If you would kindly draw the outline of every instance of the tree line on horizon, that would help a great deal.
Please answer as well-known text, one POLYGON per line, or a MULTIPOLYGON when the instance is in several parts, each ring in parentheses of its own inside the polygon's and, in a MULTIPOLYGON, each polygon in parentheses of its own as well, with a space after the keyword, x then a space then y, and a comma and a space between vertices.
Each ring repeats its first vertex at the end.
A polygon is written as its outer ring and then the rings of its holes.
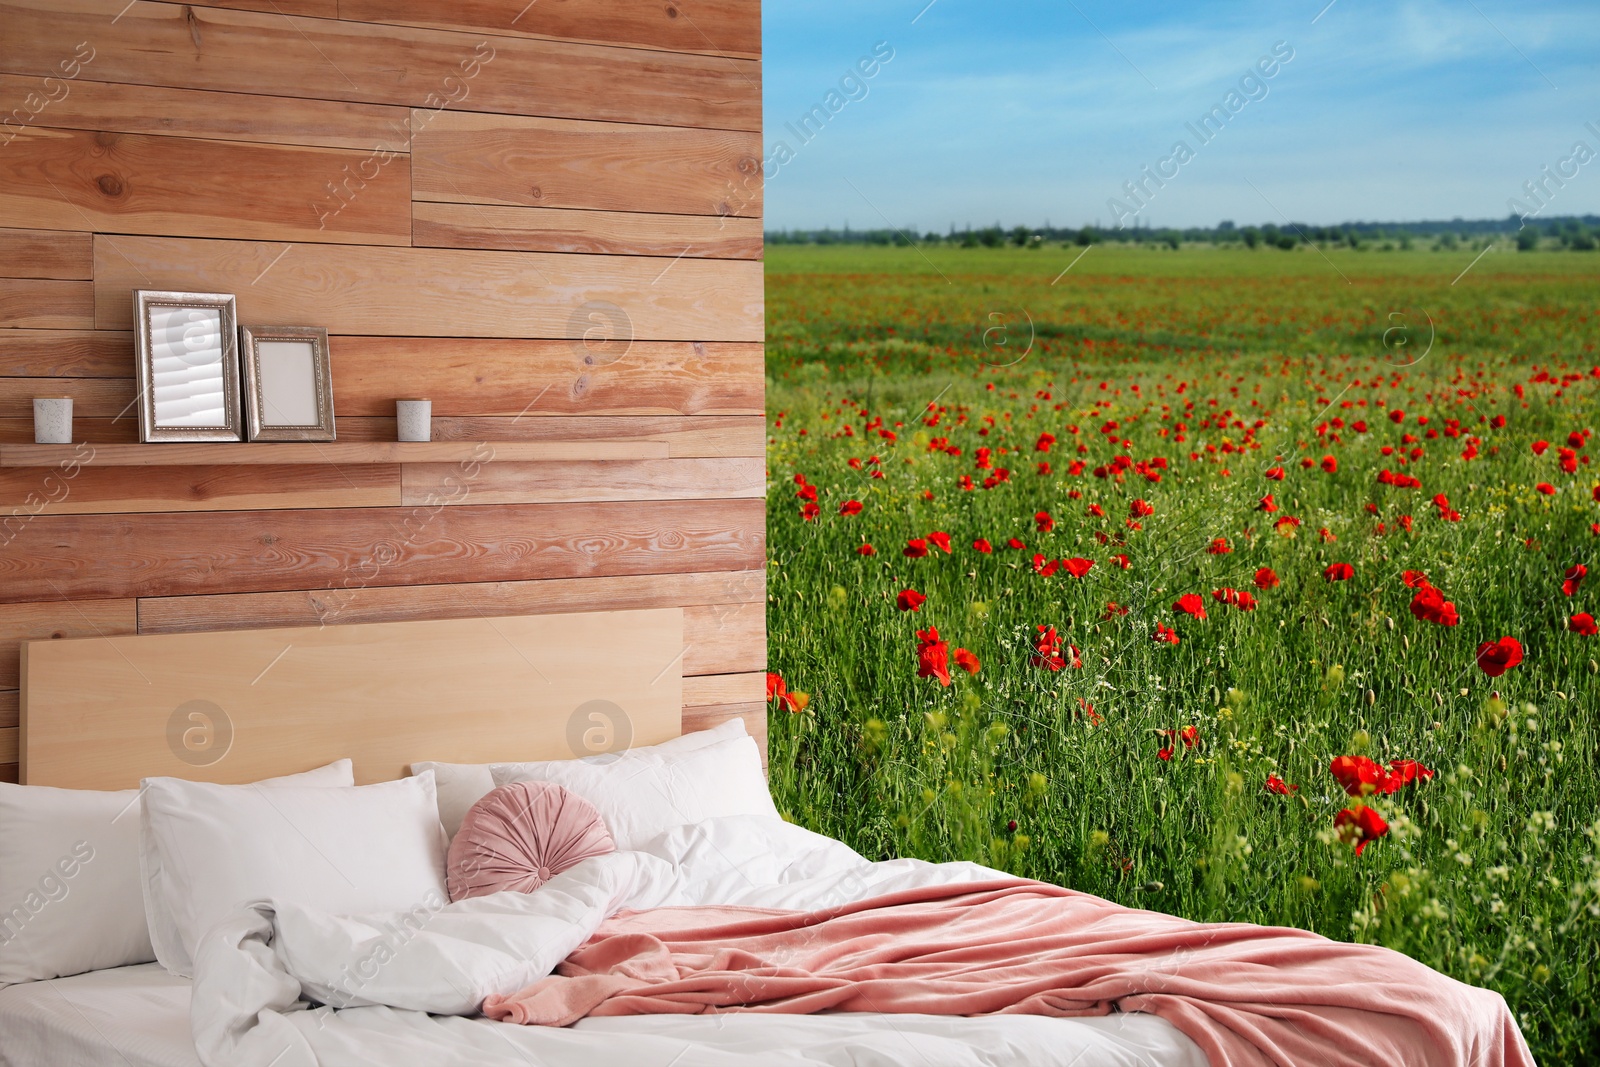
POLYGON ((1088 245, 1111 242, 1179 248, 1187 242, 1291 250, 1302 244, 1358 249, 1409 250, 1421 243, 1437 249, 1473 248, 1510 236, 1521 251, 1549 248, 1590 251, 1600 248, 1600 215, 1564 216, 1542 221, 1511 216, 1507 219, 1495 219, 1375 223, 1357 222, 1323 226, 1295 223, 1239 226, 1226 220, 1213 227, 1108 227, 1000 226, 958 229, 952 224, 947 233, 886 228, 864 230, 827 228, 767 231, 766 243, 776 245, 875 245, 879 246, 938 245, 967 248, 1042 247, 1049 245, 1088 245))

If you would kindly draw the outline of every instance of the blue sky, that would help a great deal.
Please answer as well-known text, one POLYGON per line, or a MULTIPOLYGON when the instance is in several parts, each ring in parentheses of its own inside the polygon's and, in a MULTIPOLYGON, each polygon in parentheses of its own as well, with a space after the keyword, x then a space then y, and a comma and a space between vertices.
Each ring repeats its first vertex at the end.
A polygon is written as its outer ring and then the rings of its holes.
MULTIPOLYGON (((1595 1, 1390 0, 1251 0, 1212 3, 1069 0, 1004 2, 901 0, 768 0, 764 8, 767 227, 897 227, 944 231, 951 225, 1113 223, 1113 196, 1144 225, 1211 225, 1224 218, 1246 223, 1501 217, 1526 183, 1571 157, 1579 140, 1600 154, 1600 9, 1595 1), (1294 54, 1260 85, 1205 145, 1186 126, 1220 103, 1279 41, 1294 54), (1122 191, 1147 166, 1175 174, 1136 203, 1122 191), (870 77, 839 84, 877 45, 894 52, 870 77), (813 121, 805 141, 790 128, 816 106, 828 119, 813 121), (1181 138, 1193 157, 1163 164, 1181 138)), ((1600 213, 1599 157, 1550 192, 1546 215, 1600 213)))

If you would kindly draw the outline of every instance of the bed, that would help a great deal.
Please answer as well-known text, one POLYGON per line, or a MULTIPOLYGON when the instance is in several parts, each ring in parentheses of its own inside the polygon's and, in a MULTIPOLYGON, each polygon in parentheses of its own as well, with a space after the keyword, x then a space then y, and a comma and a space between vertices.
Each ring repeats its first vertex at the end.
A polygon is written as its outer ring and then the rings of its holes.
MULTIPOLYGON (((336 1063, 603 1064, 986 1065, 1088 1064, 1199 1067, 1208 1056, 1177 1024, 1137 1009, 1070 1019, 1036 1014, 851 1013, 652 1013, 583 1018, 571 1025, 513 1025, 477 1015, 486 989, 515 990, 550 972, 624 907, 641 916, 725 906, 786 914, 840 911, 897 894, 987 885, 999 874, 971 864, 869 863, 842 844, 758 812, 696 814, 664 832, 642 831, 613 851, 552 876, 533 894, 501 893, 433 907, 416 928, 272 898, 233 908, 192 945, 180 978, 158 962, 99 968, 0 987, 0 1065, 88 1064, 272 1067, 336 1063), (354 978, 349 964, 374 943, 393 946, 373 973, 354 978), (508 958, 522 977, 504 977, 508 958)), ((613 767, 639 753, 699 744, 698 734, 680 738, 682 623, 679 611, 642 611, 40 642, 23 646, 22 763, 25 784, 75 790, 129 789, 145 778, 199 791, 286 775, 319 775, 342 762, 350 791, 427 787, 428 820, 453 820, 435 801, 434 771, 405 779, 410 764, 467 767, 539 759, 561 767, 613 767)), ((287 799, 315 791, 293 783, 252 793, 287 799)), ((138 795, 146 815, 160 809, 154 784, 138 795)), ((1151 989, 1171 978, 1164 961, 1147 975, 1151 989)), ((728 722, 703 735, 744 734, 742 725, 728 722)), ((1484 1064, 1523 1063, 1512 1055, 1494 1054, 1484 1064)), ((279 815, 290 799, 266 802, 279 815)))

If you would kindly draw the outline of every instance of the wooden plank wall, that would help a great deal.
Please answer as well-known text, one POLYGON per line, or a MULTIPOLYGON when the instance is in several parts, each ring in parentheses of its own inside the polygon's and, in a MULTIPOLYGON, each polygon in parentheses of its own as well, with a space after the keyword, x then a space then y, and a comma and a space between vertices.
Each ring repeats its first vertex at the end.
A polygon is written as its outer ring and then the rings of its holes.
POLYGON ((658 441, 667 459, 531 464, 490 461, 469 474, 450 465, 156 467, 0 470, 0 779, 16 780, 18 641, 36 638, 671 606, 686 607, 685 728, 700 728, 739 714, 764 738, 765 594, 759 0, 454 0, 221 0, 192 4, 120 0, 0 0, 0 443, 30 442, 33 396, 72 395, 77 441, 135 442, 131 288, 235 292, 241 323, 329 328, 340 439, 393 440, 396 396, 431 397, 437 438, 495 441, 658 441))

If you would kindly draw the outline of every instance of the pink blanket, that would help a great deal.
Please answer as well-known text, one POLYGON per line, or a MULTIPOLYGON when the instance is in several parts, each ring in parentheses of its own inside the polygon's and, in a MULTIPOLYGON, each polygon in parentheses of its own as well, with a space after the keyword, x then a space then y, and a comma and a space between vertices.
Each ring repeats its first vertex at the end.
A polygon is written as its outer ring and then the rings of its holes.
POLYGON ((1076 1016, 1136 1010, 1164 1017, 1198 1044, 1215 1067, 1269 1064, 1338 1067, 1532 1067, 1534 1062, 1501 996, 1462 984, 1390 949, 1331 941, 1307 931, 1240 924, 1205 924, 1134 909, 1042 882, 1000 880, 902 891, 816 913, 725 907, 669 908, 617 913, 549 977, 510 997, 489 997, 482 1008, 489 1018, 560 1027, 587 1016, 740 1011, 804 1014, 828 1011, 957 1015, 1001 1013, 1076 1016))

